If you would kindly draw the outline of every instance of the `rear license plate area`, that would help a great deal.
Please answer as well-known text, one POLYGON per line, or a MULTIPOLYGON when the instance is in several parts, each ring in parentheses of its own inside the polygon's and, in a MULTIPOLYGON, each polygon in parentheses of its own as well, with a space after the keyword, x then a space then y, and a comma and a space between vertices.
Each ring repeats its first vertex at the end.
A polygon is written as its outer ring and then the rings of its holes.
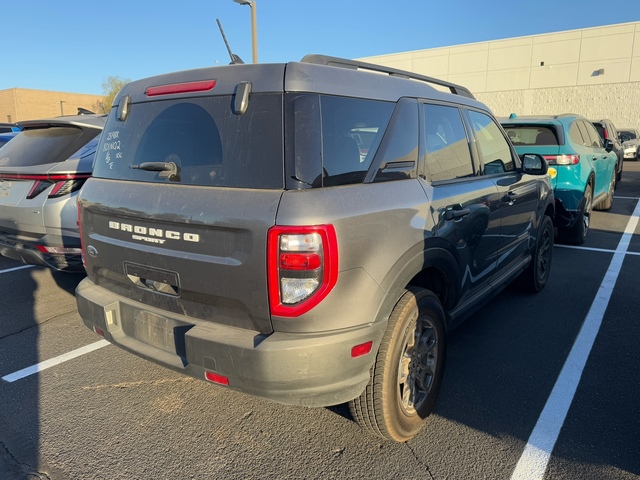
POLYGON ((164 351, 184 357, 186 356, 184 334, 194 325, 185 324, 148 311, 138 311, 134 318, 134 335, 137 340, 160 349, 164 351))

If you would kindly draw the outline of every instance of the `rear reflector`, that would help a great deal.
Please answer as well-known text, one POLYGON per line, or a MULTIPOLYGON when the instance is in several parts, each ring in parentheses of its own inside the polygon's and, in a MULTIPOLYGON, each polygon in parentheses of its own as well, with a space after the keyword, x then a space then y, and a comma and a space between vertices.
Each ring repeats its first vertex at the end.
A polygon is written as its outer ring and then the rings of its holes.
POLYGON ((96 326, 94 326, 93 329, 95 333, 103 337, 104 337, 104 331, 98 327, 96 326))
POLYGON ((368 341, 368 342, 352 347, 351 354, 351 358, 356 358, 367 354, 371 351, 372 347, 372 341, 368 341))
POLYGON ((228 377, 212 372, 206 371, 205 374, 205 378, 210 381, 214 383, 222 385, 227 386, 229 385, 229 381, 228 377))
POLYGON ((216 83, 216 80, 206 80, 202 81, 199 81, 165 85, 148 87, 144 93, 148 96, 155 96, 173 94, 207 91, 213 89, 216 83))
POLYGON ((43 253, 56 254, 78 255, 82 253, 81 248, 75 248, 57 247, 38 245, 37 244, 36 248, 43 253))

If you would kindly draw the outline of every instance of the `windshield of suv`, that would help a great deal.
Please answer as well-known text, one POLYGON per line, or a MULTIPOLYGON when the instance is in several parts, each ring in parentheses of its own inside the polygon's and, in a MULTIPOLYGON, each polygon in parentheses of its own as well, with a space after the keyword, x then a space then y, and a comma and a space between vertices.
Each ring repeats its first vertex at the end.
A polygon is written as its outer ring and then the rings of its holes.
POLYGON ((22 131, 9 142, 3 146, 0 161, 0 166, 33 166, 63 161, 67 158, 59 158, 84 132, 79 128, 70 126, 68 127, 55 127, 39 129, 30 129, 22 131))
POLYGON ((507 125, 503 125, 503 127, 512 142, 514 146, 531 145, 539 146, 559 145, 558 139, 554 128, 550 126, 538 125, 515 125, 511 124, 507 125))
POLYGON ((125 122, 117 120, 114 109, 108 118, 95 159, 94 177, 193 185, 254 188, 283 188, 282 136, 282 94, 254 94, 247 110, 242 116, 231 112, 232 96, 203 97, 130 104, 130 112, 125 122), (164 171, 159 167, 147 167, 151 165, 170 165, 171 172, 164 171))

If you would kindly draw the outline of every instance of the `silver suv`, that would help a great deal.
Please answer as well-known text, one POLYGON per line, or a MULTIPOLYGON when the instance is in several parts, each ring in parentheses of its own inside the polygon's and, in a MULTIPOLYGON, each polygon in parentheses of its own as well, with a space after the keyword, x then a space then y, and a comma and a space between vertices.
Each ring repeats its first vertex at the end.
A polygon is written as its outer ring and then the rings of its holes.
POLYGON ((0 254, 30 264, 44 266, 57 270, 83 272, 79 235, 77 225, 76 198, 81 187, 91 174, 98 138, 106 119, 104 115, 76 115, 25 121, 20 124, 24 129, 0 148, 0 254))
POLYGON ((117 95, 99 146, 93 176, 81 190, 79 216, 87 278, 80 283, 75 296, 84 324, 114 344, 164 366, 222 386, 288 404, 326 406, 347 402, 356 421, 371 433, 403 442, 415 436, 433 409, 444 372, 446 336, 459 323, 517 277, 528 290, 539 291, 546 285, 551 265, 554 199, 543 157, 524 154, 522 162, 491 112, 462 87, 427 77, 354 61, 314 55, 288 64, 234 65, 167 74, 130 83, 117 95), (431 86, 432 82, 449 90, 445 93, 431 86))

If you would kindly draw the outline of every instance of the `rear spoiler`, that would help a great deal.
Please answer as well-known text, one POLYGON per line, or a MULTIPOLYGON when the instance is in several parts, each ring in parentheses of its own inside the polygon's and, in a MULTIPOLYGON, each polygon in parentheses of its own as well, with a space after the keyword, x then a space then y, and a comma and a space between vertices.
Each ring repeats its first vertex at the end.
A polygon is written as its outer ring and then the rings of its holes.
POLYGON ((466 87, 435 78, 422 75, 411 72, 369 63, 317 54, 310 54, 303 57, 301 62, 315 64, 331 66, 356 70, 362 70, 371 71, 379 73, 385 73, 391 76, 395 76, 424 82, 448 88, 451 93, 476 100, 474 96, 466 87))

